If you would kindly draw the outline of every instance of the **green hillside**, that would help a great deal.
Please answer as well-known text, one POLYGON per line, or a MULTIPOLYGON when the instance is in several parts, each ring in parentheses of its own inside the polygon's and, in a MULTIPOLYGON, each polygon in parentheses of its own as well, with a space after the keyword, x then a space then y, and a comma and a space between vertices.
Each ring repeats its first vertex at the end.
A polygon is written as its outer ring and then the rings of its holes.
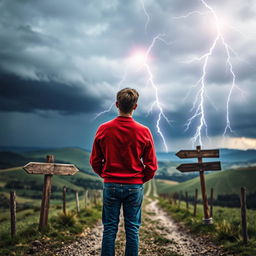
POLYGON ((2 151, 4 152, 0 152, 0 169, 9 168, 19 166, 21 166, 28 162, 28 159, 21 155, 17 153, 12 152, 8 152, 2 151))
MULTIPOLYGON (((44 180, 44 175, 28 174, 20 167, 16 167, 18 168, 15 168, 0 170, 1 180, 4 185, 3 187, 7 186, 8 188, 19 189, 26 189, 37 190, 38 186, 41 190, 44 180)), ((56 175, 52 177, 52 182, 54 186, 58 188, 62 188, 63 185, 67 186, 75 190, 82 190, 79 187, 62 178, 62 176, 58 176, 56 175)))
POLYGON ((79 148, 61 148, 59 149, 53 149, 28 152, 22 153, 22 157, 23 156, 32 160, 35 159, 42 158, 40 159, 45 159, 47 154, 51 154, 55 156, 55 162, 62 162, 75 164, 78 168, 88 172, 92 171, 91 170, 91 168, 89 164, 89 157, 90 153, 86 151, 79 148))
MULTIPOLYGON (((215 188, 214 189, 215 196, 219 195, 234 194, 239 194, 241 186, 246 186, 248 193, 252 193, 256 192, 256 188, 255 184, 256 178, 256 167, 249 167, 247 168, 242 168, 216 172, 209 174, 205 175, 207 191, 208 195, 211 188, 215 188)), ((190 194, 194 194, 195 189, 198 188, 199 195, 201 196, 200 182, 200 178, 196 176, 196 178, 180 183, 176 185, 167 184, 158 179, 157 185, 158 189, 158 193, 172 193, 181 191, 185 192, 186 191, 190 194)))
MULTIPOLYGON (((102 188, 102 182, 100 178, 92 172, 89 162, 89 153, 79 148, 63 148, 59 149, 50 149, 23 153, 1 152, 0 156, 1 156, 5 166, 17 166, 0 170, 0 193, 4 194, 11 190, 15 190, 17 195, 26 200, 30 199, 35 200, 41 199, 44 177, 43 175, 27 174, 22 168, 27 162, 34 161, 44 162, 47 154, 53 154, 55 157, 55 162, 64 163, 71 163, 76 165, 81 170, 73 176, 62 176, 54 175, 52 179, 52 199, 57 200, 61 199, 63 186, 66 186, 69 191, 80 191, 81 193, 86 189, 98 189, 102 188)), ((73 193, 69 193, 70 196, 73 196, 73 193)))
MULTIPOLYGON (((39 199, 41 198, 44 179, 43 175, 32 174, 28 174, 20 167, 15 167, 17 168, 12 168, 0 170, 0 194, 11 190, 15 190, 17 195, 23 198, 30 199, 39 199)), ((97 176, 93 176, 80 171, 72 176, 62 176, 54 175, 52 179, 52 199, 59 199, 62 197, 62 193, 63 185, 67 187, 69 191, 78 191, 82 192, 86 189, 98 189, 102 187, 102 182, 97 176)))

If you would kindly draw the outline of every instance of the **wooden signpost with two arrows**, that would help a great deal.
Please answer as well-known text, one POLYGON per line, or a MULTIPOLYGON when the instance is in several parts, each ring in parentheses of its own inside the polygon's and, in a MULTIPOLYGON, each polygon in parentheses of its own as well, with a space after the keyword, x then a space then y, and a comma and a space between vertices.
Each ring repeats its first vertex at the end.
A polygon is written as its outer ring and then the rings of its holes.
POLYGON ((179 165, 176 169, 177 169, 181 172, 192 172, 199 171, 200 175, 201 190, 203 202, 204 210, 204 224, 211 224, 213 221, 211 217, 210 216, 207 197, 205 180, 204 171, 214 171, 221 170, 221 165, 220 161, 212 162, 203 162, 203 158, 219 158, 219 151, 218 149, 206 150, 201 150, 201 146, 197 146, 195 150, 182 150, 176 153, 178 157, 183 159, 188 158, 196 158, 198 159, 198 163, 188 163, 179 165))

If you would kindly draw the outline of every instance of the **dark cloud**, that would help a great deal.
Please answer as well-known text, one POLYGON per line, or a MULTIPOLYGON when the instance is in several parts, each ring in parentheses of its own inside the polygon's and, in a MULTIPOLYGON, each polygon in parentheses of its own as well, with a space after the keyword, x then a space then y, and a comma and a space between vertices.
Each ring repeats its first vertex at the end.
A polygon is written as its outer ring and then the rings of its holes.
POLYGON ((47 111, 48 110, 58 111, 63 114, 86 113, 95 112, 100 108, 98 99, 85 93, 87 92, 80 87, 73 85, 62 84, 54 82, 48 82, 25 80, 13 76, 1 74, 0 77, 0 107, 1 111, 30 112, 35 112, 39 110, 47 111))
MULTIPOLYGON (((158 41, 152 49, 150 63, 152 69, 154 80, 158 87, 159 98, 168 118, 173 121, 170 127, 165 121, 161 121, 162 129, 168 139, 192 137, 200 120, 195 119, 189 131, 184 133, 184 125, 190 116, 194 113, 191 109, 199 88, 194 86, 203 74, 203 59, 192 62, 188 62, 207 53, 214 42, 217 32, 214 23, 214 18, 200 0, 196 1, 178 0, 144 1, 145 9, 144 11, 140 0, 122 1, 97 0, 91 1, 78 0, 74 2, 60 0, 52 1, 48 0, 42 1, 35 0, 15 1, 2 0, 0 4, 1 11, 0 22, 0 68, 1 72, 0 93, 0 110, 10 113, 28 113, 30 122, 36 115, 54 111, 70 119, 80 113, 92 115, 109 107, 119 86, 132 86, 140 91, 140 107, 137 111, 137 118, 152 128, 157 141, 161 145, 161 140, 156 131, 155 124, 158 112, 155 108, 149 116, 145 115, 155 98, 154 91, 148 82, 148 77, 144 69, 138 73, 125 62, 135 48, 148 48, 156 34, 163 33, 166 42, 158 41), (146 28, 147 17, 145 10, 150 17, 146 28), (125 72, 127 78, 120 84, 125 72), (200 16, 193 11, 202 12, 200 16)), ((255 41, 254 28, 256 24, 254 17, 255 3, 251 0, 207 0, 220 17, 225 38, 232 48, 230 57, 236 76, 237 84, 242 90, 233 90, 230 107, 230 115, 233 127, 240 136, 255 136, 254 125, 256 92, 253 87, 256 81, 255 62, 255 41), (245 99, 240 100, 243 90, 246 94, 245 99)), ((226 50, 219 39, 217 46, 208 60, 205 79, 205 88, 208 94, 204 101, 210 136, 221 135, 225 126, 227 96, 231 85, 232 78, 226 64, 226 50)), ((116 110, 112 110, 105 119, 116 114, 116 110)), ((97 119, 96 123, 103 119, 97 119)))

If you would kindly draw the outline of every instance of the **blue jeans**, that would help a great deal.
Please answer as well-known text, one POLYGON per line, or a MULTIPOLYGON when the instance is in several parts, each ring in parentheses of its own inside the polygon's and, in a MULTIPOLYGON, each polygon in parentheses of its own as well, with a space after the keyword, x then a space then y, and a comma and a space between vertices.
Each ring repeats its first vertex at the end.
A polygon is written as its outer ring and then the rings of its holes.
POLYGON ((103 205, 102 220, 104 227, 102 245, 101 256, 115 256, 115 244, 116 234, 118 230, 119 218, 121 205, 123 205, 124 222, 125 226, 126 240, 125 256, 138 256, 139 238, 139 230, 141 223, 141 207, 143 199, 143 184, 135 184, 113 183, 104 183, 103 196, 103 205))

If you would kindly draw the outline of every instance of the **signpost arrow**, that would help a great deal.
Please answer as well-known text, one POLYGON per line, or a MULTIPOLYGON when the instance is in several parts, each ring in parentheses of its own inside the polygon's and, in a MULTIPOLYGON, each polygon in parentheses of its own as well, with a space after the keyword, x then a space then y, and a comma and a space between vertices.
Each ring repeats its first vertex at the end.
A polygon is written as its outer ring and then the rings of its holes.
POLYGON ((203 150, 199 151, 195 150, 180 150, 180 151, 176 153, 176 156, 182 159, 187 158, 196 158, 200 157, 209 158, 219 158, 219 150, 217 149, 214 149, 210 150, 203 150))
POLYGON ((179 165, 176 169, 177 169, 181 172, 188 172, 203 171, 210 170, 214 171, 217 170, 221 170, 221 165, 220 161, 216 161, 218 162, 211 162, 197 163, 193 163, 183 164, 179 165))
POLYGON ((59 175, 73 175, 79 171, 73 164, 64 164, 46 163, 34 162, 30 162, 23 167, 23 168, 27 173, 32 174, 59 175))

